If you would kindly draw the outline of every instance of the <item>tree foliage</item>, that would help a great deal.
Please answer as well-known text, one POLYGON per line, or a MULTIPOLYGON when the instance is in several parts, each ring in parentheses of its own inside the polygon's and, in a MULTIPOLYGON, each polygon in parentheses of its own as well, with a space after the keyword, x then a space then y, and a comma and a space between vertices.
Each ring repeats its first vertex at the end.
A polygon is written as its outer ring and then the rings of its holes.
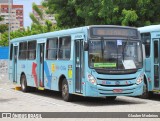
POLYGON ((62 27, 72 27, 84 25, 99 24, 123 25, 126 26, 134 26, 138 27, 139 26, 143 26, 152 24, 156 24, 160 23, 160 1, 158 0, 64 0, 48 0, 42 4, 47 7, 48 7, 48 13, 56 14, 56 19, 58 23, 57 26, 62 27))
POLYGON ((4 18, 0 16, 0 21, 3 21, 4 19, 4 18))
MULTIPOLYGON (((3 33, 8 30, 8 25, 4 24, 0 24, 0 33, 3 33)), ((0 21, 3 21, 4 19, 4 18, 0 16, 0 21)))
MULTIPOLYGON (((45 21, 45 25, 41 25, 41 24, 37 18, 32 14, 30 14, 30 18, 31 18, 33 23, 32 23, 31 27, 26 27, 28 28, 21 29, 14 31, 10 32, 10 38, 11 40, 15 38, 27 36, 38 34, 47 32, 59 30, 60 28, 55 25, 53 26, 51 22, 52 21, 46 20, 43 18, 43 12, 38 8, 36 4, 33 3, 33 7, 32 5, 33 8, 37 13, 40 17, 40 19, 45 21)), ((0 46, 8 46, 9 42, 8 41, 8 32, 5 32, 1 35, 0 46)))
POLYGON ((0 27, 0 33, 3 33, 7 31, 8 29, 8 25, 4 24, 1 24, 0 27))
POLYGON ((33 10, 38 14, 39 18, 39 19, 36 18, 33 13, 30 13, 30 17, 32 21, 32 25, 31 25, 34 30, 35 28, 38 32, 36 33, 41 33, 48 32, 52 31, 54 27, 52 26, 54 26, 50 20, 46 20, 43 16, 44 15, 42 10, 38 8, 38 7, 34 2, 32 5, 33 10), (44 21, 45 23, 45 25, 41 25, 40 21, 44 21))
MULTIPOLYGON (((133 26, 137 27, 142 26, 154 24, 159 24, 160 22, 160 1, 158 0, 48 0, 43 3, 43 5, 47 8, 46 11, 47 13, 54 14, 56 18, 57 22, 56 26, 51 25, 53 24, 48 20, 43 19, 43 15, 42 11, 37 8, 35 3, 34 5, 33 3, 33 8, 39 15, 41 20, 45 20, 45 24, 45 25, 42 26, 36 18, 31 14, 30 16, 33 22, 31 26, 22 30, 18 30, 13 32, 11 32, 11 39, 19 37, 27 36, 52 31, 54 31, 66 28, 76 27, 80 26, 96 24, 98 25, 102 24, 111 25, 116 25, 133 26)), ((1 36, 0 45, 4 46, 8 45, 8 32, 4 31, 2 32, 4 32, 1 36)), ((1 18, 0 16, 0 20, 2 20, 1 18)))
MULTIPOLYGON (((21 37, 33 35, 40 34, 41 32, 37 26, 36 24, 36 26, 32 25, 31 27, 28 27, 25 29, 18 30, 10 32, 10 37, 11 41, 12 39, 21 37)), ((9 43, 8 38, 8 32, 4 32, 1 36, 0 41, 0 46, 8 46, 9 43)), ((51 31, 56 31, 62 29, 56 26, 55 26, 53 27, 52 27, 51 31)), ((43 26, 43 30, 44 32, 48 32, 48 30, 47 26, 43 26)))
POLYGON ((57 26, 60 27, 64 28, 73 27, 80 26, 84 25, 85 21, 82 17, 78 16, 76 12, 77 12, 75 5, 75 0, 48 0, 48 1, 43 3, 43 5, 47 8, 47 13, 54 14, 57 21, 57 26))

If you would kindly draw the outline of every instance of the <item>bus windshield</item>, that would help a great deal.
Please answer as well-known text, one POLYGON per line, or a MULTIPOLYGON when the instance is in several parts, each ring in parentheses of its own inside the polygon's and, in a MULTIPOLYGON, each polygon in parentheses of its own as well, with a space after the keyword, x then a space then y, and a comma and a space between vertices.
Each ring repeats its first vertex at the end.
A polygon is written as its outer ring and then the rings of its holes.
POLYGON ((142 47, 140 41, 128 40, 90 40, 89 43, 89 64, 90 68, 100 69, 115 70, 125 70, 129 69, 131 69, 129 70, 142 68, 142 47))

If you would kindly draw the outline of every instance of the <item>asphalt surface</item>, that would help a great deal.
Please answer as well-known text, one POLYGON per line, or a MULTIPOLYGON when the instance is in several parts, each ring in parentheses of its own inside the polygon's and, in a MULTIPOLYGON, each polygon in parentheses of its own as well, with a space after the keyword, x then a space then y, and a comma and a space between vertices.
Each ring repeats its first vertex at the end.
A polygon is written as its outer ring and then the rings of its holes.
MULTIPOLYGON (((25 93, 24 92, 15 90, 15 85, 11 82, 8 80, 7 73, 1 73, 0 76, 0 112, 152 112, 152 113, 156 112, 160 112, 160 95, 156 95, 151 99, 142 99, 135 97, 127 97, 123 96, 117 97, 115 101, 111 102, 106 101, 104 98, 88 98, 76 96, 74 102, 66 102, 61 99, 61 93, 53 91, 46 90, 42 91, 36 90, 35 92, 25 93)), ((144 119, 140 118, 127 118, 122 120, 152 120, 155 121, 160 119, 154 118, 148 118, 144 119)), ((98 119, 93 118, 90 120, 121 120, 123 119, 121 118, 110 118, 112 119, 107 118, 103 119, 99 118, 98 119)), ((75 120, 89 120, 88 118, 83 118, 79 119, 73 118, 68 120, 70 121, 75 120)), ((53 120, 66 120, 66 118, 60 119, 61 118, 57 118, 53 120)), ((21 120, 23 119, 11 119, 13 120, 21 120)), ((48 119, 39 119, 42 120, 50 120, 48 119)), ((4 119, 7 120, 12 120, 10 119, 4 119)), ((30 119, 33 120, 37 120, 35 119, 30 119)))

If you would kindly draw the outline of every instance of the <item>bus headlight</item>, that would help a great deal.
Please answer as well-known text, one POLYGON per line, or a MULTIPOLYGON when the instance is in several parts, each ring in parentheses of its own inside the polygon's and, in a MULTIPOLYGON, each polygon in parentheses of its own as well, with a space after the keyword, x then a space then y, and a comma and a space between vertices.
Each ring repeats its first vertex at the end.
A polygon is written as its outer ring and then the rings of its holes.
POLYGON ((96 80, 92 75, 88 73, 87 78, 88 76, 88 81, 94 85, 96 85, 96 80))
POLYGON ((144 74, 141 74, 137 80, 136 84, 139 84, 143 82, 144 74))

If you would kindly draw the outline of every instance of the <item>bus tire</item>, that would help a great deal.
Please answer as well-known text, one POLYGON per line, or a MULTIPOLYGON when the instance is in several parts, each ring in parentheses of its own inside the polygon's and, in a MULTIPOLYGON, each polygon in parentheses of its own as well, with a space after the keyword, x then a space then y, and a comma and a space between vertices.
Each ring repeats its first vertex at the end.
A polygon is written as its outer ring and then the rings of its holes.
POLYGON ((30 89, 27 85, 26 75, 25 77, 24 73, 21 77, 21 81, 20 79, 21 83, 21 90, 24 92, 28 92, 30 89))
POLYGON ((114 101, 115 100, 117 96, 106 96, 106 100, 109 101, 114 101))
POLYGON ((141 96, 139 97, 143 99, 148 99, 152 97, 153 93, 148 91, 148 88, 146 83, 144 83, 143 88, 143 92, 141 96))
POLYGON ((62 84, 62 96, 63 100, 68 102, 72 101, 72 96, 73 95, 69 94, 69 88, 68 83, 66 79, 67 78, 64 78, 62 84))

